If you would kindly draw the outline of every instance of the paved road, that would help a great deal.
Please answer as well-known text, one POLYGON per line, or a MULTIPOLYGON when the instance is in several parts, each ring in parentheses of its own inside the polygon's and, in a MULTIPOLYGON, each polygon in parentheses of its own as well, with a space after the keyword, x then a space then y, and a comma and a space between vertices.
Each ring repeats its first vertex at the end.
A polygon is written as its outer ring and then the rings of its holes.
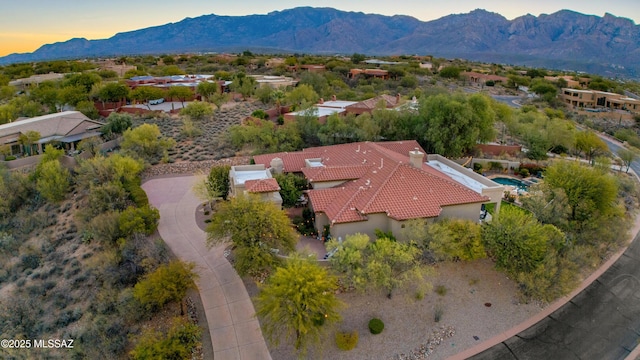
POLYGON ((185 261, 194 262, 200 278, 196 283, 198 287, 209 327, 215 360, 262 360, 271 358, 257 320, 254 316, 255 312, 243 282, 223 255, 224 246, 218 246, 208 250, 205 245, 206 234, 197 226, 195 219, 196 210, 200 201, 191 191, 195 177, 190 176, 159 178, 147 181, 142 186, 149 198, 150 203, 159 209, 161 215, 158 230, 163 239, 177 257, 185 261))
POLYGON ((491 95, 492 98, 498 101, 506 104, 512 107, 516 108, 520 108, 522 104, 518 103, 524 98, 520 96, 496 95, 491 95))

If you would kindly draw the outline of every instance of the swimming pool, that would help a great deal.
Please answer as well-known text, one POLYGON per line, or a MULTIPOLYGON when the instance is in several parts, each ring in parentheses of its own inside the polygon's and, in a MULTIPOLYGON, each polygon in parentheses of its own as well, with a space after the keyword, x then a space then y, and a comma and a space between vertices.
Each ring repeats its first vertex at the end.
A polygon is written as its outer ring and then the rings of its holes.
POLYGON ((528 185, 524 182, 520 180, 512 178, 502 177, 494 177, 496 178, 491 178, 490 180, 502 185, 513 186, 521 190, 528 191, 528 185))

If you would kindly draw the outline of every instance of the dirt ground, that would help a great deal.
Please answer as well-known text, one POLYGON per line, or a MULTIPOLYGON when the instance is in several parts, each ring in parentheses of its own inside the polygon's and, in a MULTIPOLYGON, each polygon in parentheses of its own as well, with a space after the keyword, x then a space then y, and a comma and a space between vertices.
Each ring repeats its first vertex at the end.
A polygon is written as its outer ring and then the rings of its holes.
MULTIPOLYGON (((434 269, 436 273, 431 279, 432 288, 420 300, 417 286, 409 287, 389 299, 382 293, 370 294, 348 293, 338 295, 347 306, 342 312, 343 321, 331 331, 321 345, 310 352, 307 357, 319 359, 400 359, 405 358, 426 343, 431 342, 430 346, 423 346, 423 353, 429 353, 428 359, 443 359, 480 343, 518 324, 542 310, 539 304, 519 304, 515 282, 495 270, 490 260, 482 260, 469 263, 440 263, 434 269), (334 343, 335 331, 358 331, 359 339, 357 347, 349 352, 339 350, 334 343), (384 331, 378 335, 371 335, 367 326, 369 320, 374 317, 382 319, 385 325, 384 331), (440 322, 435 321, 436 308, 442 311, 440 322), (442 336, 446 329, 454 336, 442 336), (433 332, 441 333, 434 337, 433 332)), ((272 359, 297 359, 291 346, 282 343, 279 347, 270 346, 272 359)))

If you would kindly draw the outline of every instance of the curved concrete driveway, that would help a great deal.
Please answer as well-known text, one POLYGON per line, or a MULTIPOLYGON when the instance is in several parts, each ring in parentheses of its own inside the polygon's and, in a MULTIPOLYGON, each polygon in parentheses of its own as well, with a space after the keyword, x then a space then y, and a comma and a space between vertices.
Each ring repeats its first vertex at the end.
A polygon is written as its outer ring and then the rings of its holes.
POLYGON ((177 257, 182 260, 195 263, 200 278, 196 283, 198 287, 210 331, 215 360, 239 359, 244 360, 252 360, 271 359, 259 326, 259 322, 254 316, 255 310, 242 281, 230 264, 223 256, 224 246, 216 246, 210 250, 205 247, 206 234, 196 225, 195 212, 200 201, 191 190, 195 180, 195 176, 177 176, 179 177, 157 178, 146 181, 142 186, 148 196, 150 203, 160 211, 160 220, 158 230, 163 239, 177 257))

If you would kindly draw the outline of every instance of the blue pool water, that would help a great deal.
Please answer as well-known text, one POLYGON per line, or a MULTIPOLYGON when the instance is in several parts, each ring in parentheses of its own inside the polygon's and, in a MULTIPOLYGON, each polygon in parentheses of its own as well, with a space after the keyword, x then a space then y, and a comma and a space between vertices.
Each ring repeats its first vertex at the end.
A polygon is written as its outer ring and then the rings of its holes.
POLYGON ((502 177, 497 177, 490 179, 490 180, 502 185, 514 186, 518 189, 525 190, 523 191, 528 191, 528 185, 524 182, 517 179, 502 177))

